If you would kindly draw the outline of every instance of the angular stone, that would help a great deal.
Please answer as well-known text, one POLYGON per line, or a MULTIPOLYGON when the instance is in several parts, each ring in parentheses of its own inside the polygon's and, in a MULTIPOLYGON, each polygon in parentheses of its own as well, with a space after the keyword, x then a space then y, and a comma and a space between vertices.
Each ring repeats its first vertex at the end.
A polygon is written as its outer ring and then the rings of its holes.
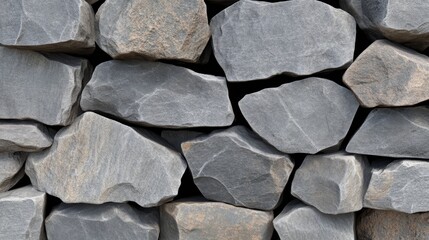
POLYGON ((81 105, 82 109, 99 111, 107 113, 136 124, 147 126, 153 126, 169 128, 206 127, 230 126, 235 118, 228 95, 228 90, 225 78, 197 73, 185 68, 157 62, 129 61, 119 61, 115 60, 99 64, 95 70, 91 80, 86 86, 82 94, 81 105))
POLYGON ((291 191, 292 195, 298 198, 304 202, 315 207, 320 211, 327 214, 339 214, 359 211, 363 205, 363 198, 369 178, 368 163, 367 159, 363 156, 348 154, 344 152, 315 155, 308 155, 302 164, 296 172, 292 183, 292 187, 291 191))
POLYGON ((273 221, 275 230, 276 230, 282 240, 292 239, 295 240, 311 240, 330 239, 353 240, 355 239, 355 232, 354 227, 355 217, 353 213, 334 215, 325 214, 320 212, 314 207, 308 206, 296 200, 287 204, 281 213, 273 221))
POLYGON ((208 239, 237 240, 250 240, 256 239, 267 240, 271 239, 273 228, 272 224, 273 216, 273 212, 268 212, 237 207, 219 202, 209 202, 191 199, 189 200, 183 200, 162 205, 160 211, 160 224, 161 230, 160 240, 208 239))
POLYGON ((324 79, 312 77, 283 85, 277 88, 267 88, 255 93, 249 94, 239 101, 239 106, 243 115, 254 131, 268 142, 281 151, 288 153, 308 153, 313 154, 326 149, 339 145, 346 135, 353 120, 355 114, 359 106, 358 102, 351 91, 331 81, 324 79))
POLYGON ((20 151, 27 152, 32 152, 39 151, 51 146, 53 140, 50 134, 48 129, 43 125, 39 123, 28 121, 0 120, 0 152, 16 152, 20 151))
POLYGON ((422 106, 420 107, 394 108, 382 108, 372 110, 363 124, 351 139, 346 148, 346 152, 368 155, 384 156, 389 157, 420 158, 429 159, 429 109, 422 106))
POLYGON ((345 12, 315 0, 304 0, 284 1, 273 3, 245 0, 235 3, 212 18, 210 25, 213 37, 213 46, 215 57, 224 71, 228 81, 236 82, 263 79, 282 73, 295 76, 309 75, 318 72, 335 69, 344 68, 351 64, 354 52, 356 32, 354 18, 345 12))
POLYGON ((182 152, 181 145, 182 143, 193 139, 198 137, 199 136, 203 135, 203 132, 187 130, 163 130, 161 133, 161 137, 165 139, 169 144, 175 148, 175 150, 182 152))
POLYGON ((172 199, 177 194, 186 165, 180 154, 164 146, 149 132, 143 129, 135 129, 88 111, 78 118, 71 126, 61 129, 56 135, 53 144, 50 149, 37 153, 32 153, 27 160, 26 171, 34 187, 59 198, 65 203, 87 203, 98 204, 108 202, 118 202, 133 201, 144 207, 150 207, 157 206, 172 199))
POLYGON ((203 0, 177 0, 173 2, 169 0, 132 0, 128 1, 106 0, 97 11, 96 18, 96 40, 101 49, 114 58, 128 59, 132 58, 161 59, 171 59, 189 62, 197 62, 200 57, 210 38, 210 31, 207 17, 206 6, 203 0))
POLYGON ((27 155, 22 153, 0 153, 0 192, 4 192, 8 190, 14 186, 24 175, 24 168, 23 168, 27 155))
POLYGON ((46 194, 42 192, 37 191, 30 186, 26 186, 21 188, 6 192, 0 193, 0 239, 27 240, 41 240, 46 239, 44 228, 44 218, 46 199, 46 194))
POLYGON ((158 240, 159 232, 159 213, 157 209, 139 209, 124 203, 107 203, 101 205, 79 204, 62 204, 55 208, 46 219, 45 223, 47 236, 49 240, 90 240, 94 239, 113 240, 123 239, 132 240, 158 240))
POLYGON ((225 130, 213 131, 210 135, 201 137, 184 143, 182 143, 182 150, 192 174, 195 183, 205 198, 212 200, 225 202, 238 206, 264 210, 273 210, 278 204, 281 196, 292 170, 294 165, 289 156, 279 151, 266 143, 258 136, 243 126, 235 126, 225 130))
POLYGON ((91 7, 87 2, 80 0, 54 1, 55 0, 37 1, 26 1, 4 0, 0 9, 0 45, 37 51, 88 54, 92 52, 95 48, 94 12, 91 7))
POLYGON ((0 81, 0 119, 32 119, 48 125, 70 125, 78 113, 78 100, 81 90, 83 82, 89 74, 91 69, 88 60, 60 54, 43 55, 36 52, 0 47, 0 73, 1 71, 0 81))

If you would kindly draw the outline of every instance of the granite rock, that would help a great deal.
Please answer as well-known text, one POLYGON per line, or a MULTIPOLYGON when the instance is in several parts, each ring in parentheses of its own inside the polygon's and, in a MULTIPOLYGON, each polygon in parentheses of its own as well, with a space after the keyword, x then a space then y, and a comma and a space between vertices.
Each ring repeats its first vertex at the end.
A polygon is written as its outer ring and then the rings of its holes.
POLYGON ((191 140, 200 136, 204 134, 204 133, 199 131, 185 130, 163 130, 161 133, 161 137, 165 139, 170 145, 174 147, 175 150, 182 152, 181 145, 184 142, 191 140))
POLYGON ((4 120, 0 120, 0 152, 16 152, 20 151, 25 152, 33 152, 42 150, 51 146, 53 141, 48 129, 43 125, 36 122, 26 121, 4 120))
POLYGON ((0 153, 0 192, 4 192, 8 190, 14 186, 24 175, 24 168, 23 168, 27 155, 23 153, 0 153))

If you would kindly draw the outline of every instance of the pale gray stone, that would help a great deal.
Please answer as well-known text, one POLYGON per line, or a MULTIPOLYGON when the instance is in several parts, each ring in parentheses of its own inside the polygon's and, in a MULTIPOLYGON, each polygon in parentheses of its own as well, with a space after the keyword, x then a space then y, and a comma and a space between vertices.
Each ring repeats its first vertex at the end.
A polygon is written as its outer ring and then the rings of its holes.
POLYGON ((162 205, 160 211, 160 224, 161 230, 160 240, 190 240, 211 239, 234 240, 270 240, 273 232, 272 219, 273 221, 273 212, 269 212, 236 207, 228 204, 217 202, 208 202, 200 200, 190 199, 187 199, 162 205))
POLYGON ((264 210, 273 210, 278 204, 285 186, 292 171, 294 164, 287 154, 281 152, 264 142, 259 136, 242 126, 235 126, 228 129, 215 131, 207 136, 203 136, 187 142, 182 143, 182 150, 192 174, 195 183, 205 198, 212 200, 225 202, 238 206, 264 210))
POLYGON ((91 53, 95 48, 94 12, 91 7, 86 1, 80 0, 69 0, 65 1, 49 0, 40 1, 34 0, 18 1, 20 0, 4 0, 0 9, 0 45, 10 46, 16 48, 48 52, 56 52, 86 54, 91 53))
POLYGON ((56 134, 53 144, 50 149, 40 152, 30 154, 26 166, 26 172, 35 188, 39 189, 59 198, 65 203, 87 203, 98 204, 108 202, 118 202, 133 201, 144 207, 153 207, 169 201, 177 195, 182 176, 186 168, 186 164, 180 154, 162 145, 151 132, 141 129, 135 129, 91 112, 87 112, 82 115, 70 126, 62 129, 56 134))
POLYGON ((45 221, 46 233, 49 240, 93 240, 97 239, 110 240, 158 240, 159 234, 159 213, 157 209, 139 209, 128 204, 124 203, 107 203, 101 205, 79 204, 61 204, 52 211, 45 221))
POLYGON ((203 132, 187 130, 163 130, 161 133, 161 137, 165 139, 169 144, 175 148, 175 150, 182 152, 181 145, 182 143, 193 139, 198 137, 199 136, 203 135, 203 132))
POLYGON ((359 104, 352 92, 345 88, 331 81, 325 79, 313 77, 282 85, 277 88, 267 88, 255 93, 249 94, 239 101, 239 107, 243 115, 254 131, 268 142, 281 151, 288 153, 308 153, 313 154, 326 149, 339 145, 346 135, 349 129, 359 105, 359 104))
POLYGON ((8 190, 14 186, 24 175, 24 168, 23 168, 27 155, 23 153, 0 153, 0 192, 4 192, 8 190))
POLYGON ((228 90, 225 78, 197 73, 185 68, 157 62, 129 61, 112 60, 98 65, 90 81, 86 86, 82 94, 81 106, 83 110, 91 110, 104 112, 136 124, 146 126, 154 126, 168 128, 209 127, 227 126, 231 125, 234 119, 234 115, 228 95, 228 90))
POLYGON ((314 0, 297 0, 272 3, 243 0, 230 6, 212 18, 210 25, 213 37, 213 46, 215 57, 224 71, 228 81, 236 82, 263 79, 283 73, 296 76, 308 75, 319 72, 347 67, 353 60, 356 32, 355 22, 352 16, 340 9, 334 8, 324 3, 314 0))
POLYGON ((0 152, 16 152, 20 151, 25 152, 33 152, 42 150, 51 146, 53 140, 48 129, 43 125, 36 122, 26 121, 4 120, 0 120, 0 152))

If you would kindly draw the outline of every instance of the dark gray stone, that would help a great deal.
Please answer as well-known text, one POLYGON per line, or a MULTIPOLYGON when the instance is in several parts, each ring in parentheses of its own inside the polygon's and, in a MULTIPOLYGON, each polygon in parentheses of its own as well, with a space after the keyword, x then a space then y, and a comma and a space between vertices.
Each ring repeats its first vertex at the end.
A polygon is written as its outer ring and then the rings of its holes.
POLYGON ((25 152, 32 152, 39 151, 51 146, 53 140, 50 134, 48 129, 43 125, 39 123, 28 121, 0 120, 0 152, 16 152, 20 151, 25 152))
POLYGON ((193 139, 198 137, 199 136, 203 135, 203 132, 187 130, 163 130, 161 133, 161 137, 165 139, 169 144, 175 148, 175 150, 182 152, 181 145, 182 143, 193 139))
POLYGON ((22 153, 0 153, 0 192, 4 192, 8 190, 14 186, 24 175, 24 168, 23 168, 27 155, 22 153))

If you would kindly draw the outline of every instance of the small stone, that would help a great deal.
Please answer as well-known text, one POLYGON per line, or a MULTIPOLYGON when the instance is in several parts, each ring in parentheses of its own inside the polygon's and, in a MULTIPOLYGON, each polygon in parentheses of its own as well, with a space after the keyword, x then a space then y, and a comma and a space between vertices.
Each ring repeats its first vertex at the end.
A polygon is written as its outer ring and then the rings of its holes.
POLYGON ((16 152, 20 151, 25 152, 33 152, 42 150, 51 146, 53 140, 50 134, 48 129, 43 125, 39 123, 28 121, 2 120, 0 120, 0 152, 16 152))
POLYGON ((161 206, 160 212, 160 223, 161 231, 160 240, 208 239, 239 240, 270 240, 274 229, 272 225, 273 216, 273 212, 268 212, 237 207, 219 202, 209 202, 191 199, 193 200, 185 200, 169 203, 161 206))
POLYGON ((252 129, 268 142, 281 151, 288 153, 308 153, 313 154, 339 145, 346 135, 350 127, 359 104, 352 92, 345 88, 329 80, 313 77, 282 85, 277 88, 270 88, 264 89, 258 92, 246 95, 239 103, 240 110, 252 129))
POLYGON ((315 208, 304 204, 296 200, 287 204, 283 210, 274 220, 274 227, 279 235, 281 240, 293 239, 294 240, 318 240, 322 239, 355 240, 355 232, 354 227, 355 217, 353 213, 334 215, 325 214, 320 212, 315 208))
POLYGON ((235 118, 228 95, 228 90, 225 78, 197 73, 185 68, 157 62, 129 61, 112 60, 98 65, 90 81, 86 86, 82 94, 81 106, 84 111, 91 110, 104 112, 138 125, 171 128, 206 127, 230 126, 235 118))
POLYGON ((158 240, 159 232, 159 213, 157 209, 140 209, 133 207, 125 203, 108 203, 100 205, 78 204, 62 204, 52 210, 45 222, 46 228, 46 233, 49 240, 91 240, 95 239, 112 240, 126 239, 129 240, 158 240))
POLYGON ((144 207, 151 207, 160 205, 171 200, 177 195, 182 176, 186 168, 186 164, 180 154, 162 145, 151 132, 141 129, 135 129, 91 112, 87 112, 77 118, 71 126, 61 129, 55 136, 53 145, 48 150, 30 154, 26 166, 26 172, 35 188, 48 193, 59 198, 65 203, 84 203, 99 204, 107 202, 118 202, 133 201, 144 207))
POLYGON ((293 161, 285 154, 264 142, 259 136, 242 126, 235 126, 225 130, 213 131, 210 135, 200 137, 182 144, 182 150, 190 168, 195 183, 205 198, 212 200, 225 202, 238 206, 264 210, 273 210, 278 204, 294 165, 293 161))
POLYGON ((97 11, 96 18, 96 40, 101 49, 114 58, 118 59, 143 58, 152 60, 161 59, 166 59, 179 60, 189 62, 197 62, 199 59, 210 38, 210 32, 205 4, 203 0, 177 0, 173 2, 169 0, 131 0, 127 1, 117 0, 106 0, 97 11))
POLYGON ((46 194, 38 191, 29 186, 28 186, 6 192, 0 193, 0 239, 11 240, 42 240, 46 239, 44 227, 44 218, 46 199, 46 194))
POLYGON ((0 153, 0 192, 4 192, 8 190, 14 186, 24 175, 24 168, 23 168, 27 155, 22 153, 0 153))
POLYGON ((173 146, 175 150, 182 152, 181 145, 182 143, 196 138, 199 136, 203 135, 203 132, 187 130, 163 130, 161 133, 161 137, 165 139, 171 146, 173 146))
POLYGON ((213 44, 214 54, 218 62, 225 72, 228 81, 237 82, 264 79, 283 73, 294 76, 310 75, 318 72, 336 69, 345 68, 350 65, 353 60, 356 34, 355 23, 353 17, 343 10, 334 8, 327 4, 314 0, 298 0, 270 3, 259 1, 242 0, 230 6, 212 18, 210 25, 213 37, 213 44))
POLYGON ((429 108, 421 106, 420 107, 394 108, 382 108, 372 110, 363 124, 351 139, 346 148, 347 152, 360 154, 400 158, 418 158, 429 159, 429 108))

